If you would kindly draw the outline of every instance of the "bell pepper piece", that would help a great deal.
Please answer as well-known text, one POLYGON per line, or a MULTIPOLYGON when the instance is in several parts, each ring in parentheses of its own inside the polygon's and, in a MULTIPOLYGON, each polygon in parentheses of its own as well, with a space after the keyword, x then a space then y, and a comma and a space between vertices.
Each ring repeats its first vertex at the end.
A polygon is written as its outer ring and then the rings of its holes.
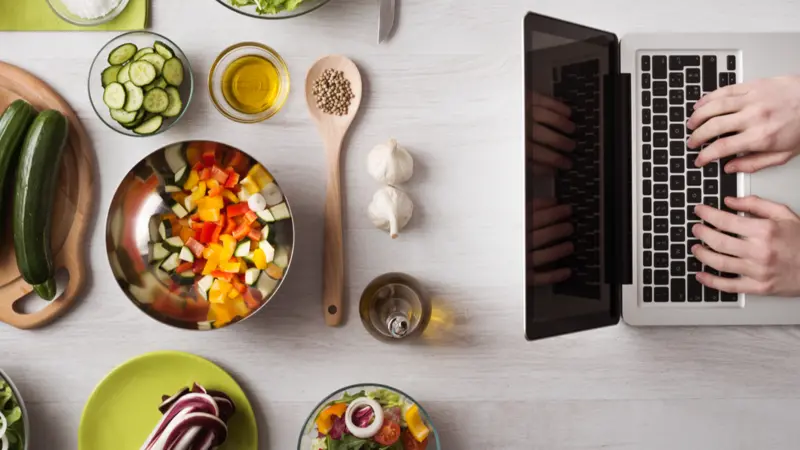
POLYGON ((224 202, 222 198, 217 196, 217 197, 208 196, 200 199, 197 202, 198 209, 202 210, 207 209, 212 209, 221 210, 224 206, 224 202))
POLYGON ((199 174, 205 166, 203 165, 202 161, 199 161, 192 166, 192 170, 197 172, 199 176, 199 174))
POLYGON ((222 185, 225 185, 228 179, 228 175, 223 169, 216 165, 211 167, 211 177, 222 185))
POLYGON ((237 242, 230 234, 222 234, 220 237, 220 241, 222 248, 220 256, 220 261, 228 261, 232 258, 235 251, 236 246, 237 242))
POLYGON ((183 186, 184 190, 190 191, 196 186, 197 186, 200 180, 199 178, 199 174, 196 170, 191 170, 189 176, 183 186))
MULTIPOLYGON (((219 238, 221 234, 222 229, 222 225, 217 224, 214 231, 212 235, 211 241, 214 243, 219 242, 219 238)), ((220 260, 223 261, 222 257, 220 260)))
POLYGON ((209 309, 209 315, 208 319, 213 320, 216 327, 221 327, 226 325, 232 321, 234 317, 234 314, 231 308, 227 305, 223 303, 211 303, 209 309))
POLYGON ((258 219, 258 217, 256 213, 252 211, 248 211, 244 216, 245 220, 248 224, 252 224, 256 222, 258 219))
POLYGON ((182 192, 171 193, 171 198, 176 202, 182 205, 184 204, 184 201, 188 195, 187 193, 182 191, 182 192))
POLYGON ((250 232, 247 234, 248 238, 254 241, 259 241, 261 238, 261 230, 255 228, 251 228, 250 232))
POLYGON ((212 242, 212 237, 217 225, 212 222, 207 222, 203 224, 203 228, 200 234, 199 241, 202 243, 207 244, 212 242))
POLYGON ((199 209, 198 214, 201 220, 205 222, 215 222, 219 221, 220 217, 220 209, 199 209))
POLYGON ((189 262, 186 262, 179 264, 176 269, 176 273, 180 274, 181 273, 189 271, 193 269, 193 263, 189 262))
POLYGON ((244 301, 246 305, 251 311, 256 309, 260 307, 260 303, 252 294, 248 289, 246 289, 242 294, 244 301))
POLYGON ((248 176, 245 176, 240 182, 240 186, 250 195, 252 195, 260 192, 261 190, 255 180, 248 176))
POLYGON ((223 234, 226 234, 231 235, 234 229, 238 226, 236 222, 234 220, 228 219, 224 231, 223 229, 223 234))
POLYGON ((236 204, 240 202, 240 200, 237 195, 230 190, 228 189, 222 189, 222 193, 221 194, 224 199, 228 201, 232 204, 236 204))
POLYGON ((244 294, 247 290, 247 286, 240 279, 240 277, 234 277, 232 281, 233 288, 241 294, 244 294))
POLYGON ((224 171, 227 173, 227 178, 224 184, 224 188, 233 188, 239 183, 240 175, 230 167, 224 171))
POLYGON ((216 278, 220 279, 224 281, 228 281, 232 280, 233 274, 218 269, 212 272, 211 271, 211 275, 216 278))
POLYGON ((214 254, 208 257, 202 273, 205 275, 209 275, 213 273, 218 267, 219 259, 214 254))
POLYGON ((266 272, 269 277, 278 280, 282 279, 283 275, 283 269, 276 265, 270 262, 266 268, 266 272))
POLYGON ((316 419, 317 430, 320 434, 327 435, 331 430, 333 423, 333 417, 343 418, 349 404, 345 403, 338 403, 340 404, 335 404, 323 410, 316 419))
POLYGON ((195 274, 201 274, 206 264, 206 260, 200 257, 196 258, 192 269, 195 274))
POLYGON ((196 234, 195 230, 190 227, 186 226, 188 227, 182 227, 179 234, 180 237, 183 242, 187 242, 189 239, 193 239, 196 235, 196 234))
POLYGON ((232 235, 236 241, 240 241, 247 236, 251 228, 249 224, 245 223, 242 223, 236 227, 232 233, 232 235))
POLYGON ((204 197, 205 197, 206 193, 207 185, 204 181, 200 181, 190 196, 195 203, 204 197))
POLYGON ((261 248, 257 248, 253 253, 253 263, 257 269, 261 270, 265 270, 267 267, 266 254, 261 248))
POLYGON ((262 189, 267 185, 273 182, 274 180, 270 173, 260 164, 255 164, 248 172, 247 177, 251 179, 255 182, 258 187, 258 192, 262 189))
POLYGON ((238 260, 233 259, 226 262, 220 264, 219 269, 227 273, 235 275, 239 273, 240 268, 240 264, 238 260))
POLYGON ((222 251, 222 246, 216 243, 212 243, 203 251, 203 256, 207 259, 214 257, 219 261, 219 257, 222 251))
POLYGON ((237 297, 233 299, 228 300, 229 307, 233 309, 235 314, 240 317, 244 318, 248 316, 250 312, 240 295, 237 295, 237 297))
POLYGON ((226 207, 226 212, 229 218, 236 217, 244 215, 249 212, 251 212, 247 203, 245 202, 236 204, 230 205, 226 207))
POLYGON ((199 176, 201 181, 206 181, 210 179, 211 179, 211 172, 210 168, 206 167, 200 171, 199 176))
POLYGON ((203 151, 201 159, 204 165, 209 168, 216 164, 216 144, 207 142, 203 146, 203 151))
POLYGON ((212 178, 207 181, 208 191, 207 196, 211 197, 221 196, 222 189, 221 185, 216 180, 212 178))
POLYGON ((205 247, 204 245, 197 241, 195 237, 191 237, 185 241, 185 245, 190 249, 196 258, 200 258, 203 254, 205 247))

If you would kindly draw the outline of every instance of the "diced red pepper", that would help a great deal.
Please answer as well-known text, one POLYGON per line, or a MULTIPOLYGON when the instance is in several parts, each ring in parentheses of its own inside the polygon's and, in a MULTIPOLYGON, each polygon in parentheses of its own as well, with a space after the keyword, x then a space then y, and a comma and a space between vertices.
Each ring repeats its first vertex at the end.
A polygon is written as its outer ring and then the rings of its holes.
POLYGON ((202 273, 207 261, 205 259, 201 258, 197 257, 199 258, 196 258, 192 269, 195 274, 200 274, 202 273))
POLYGON ((189 271, 193 269, 193 263, 189 262, 184 262, 177 266, 176 271, 179 274, 189 271))
MULTIPOLYGON (((199 218, 193 218, 192 225, 191 223, 191 228, 197 232, 202 231, 203 227, 203 222, 199 221, 199 218)), ((194 237, 197 238, 197 236, 194 237)))
POLYGON ((256 309, 256 308, 260 307, 260 303, 254 296, 251 290, 247 289, 243 294, 243 297, 246 305, 252 310, 256 309))
POLYGON ((244 215, 249 212, 251 212, 247 203, 245 202, 236 204, 230 205, 226 208, 227 215, 230 217, 235 217, 239 216, 244 215))
POLYGON ((201 160, 206 167, 211 167, 216 164, 216 144, 210 143, 206 143, 212 145, 205 145, 203 151, 201 160))
POLYGON ((209 197, 213 197, 220 196, 222 192, 223 188, 223 187, 217 184, 209 189, 207 194, 209 197))
POLYGON ((192 252, 197 259, 202 255, 205 248, 202 244, 195 239, 191 238, 186 241, 186 245, 192 252))
POLYGON ((246 173, 250 165, 247 156, 241 152, 237 150, 232 150, 228 153, 231 155, 228 161, 226 161, 226 165, 232 167, 237 173, 242 174, 246 173))
POLYGON ((216 278, 220 278, 230 282, 233 278, 235 274, 225 272, 220 270, 216 270, 211 273, 211 277, 212 276, 216 278))
POLYGON ((224 184, 224 188, 234 188, 238 183, 240 178, 239 174, 235 172, 232 168, 228 167, 225 171, 227 178, 224 184))
POLYGON ((222 234, 231 234, 238 225, 234 220, 227 220, 227 222, 224 229, 222 234))
POLYGON ((256 213, 252 211, 248 211, 244 216, 245 220, 248 224, 252 224, 257 221, 258 217, 256 213))
POLYGON ((213 165, 211 168, 211 176, 221 184, 221 185, 225 185, 228 179, 228 173, 227 173, 217 165, 213 165))
POLYGON ((234 276, 232 280, 232 284, 234 289, 243 294, 247 291, 247 287, 245 284, 241 282, 238 276, 234 276))
POLYGON ((203 228, 200 234, 200 242, 207 244, 212 242, 212 238, 215 231, 217 227, 217 224, 213 222, 207 222, 203 224, 203 228))
POLYGON ((219 242, 219 238, 222 232, 223 227, 222 226, 217 224, 212 235, 211 242, 215 243, 219 242))
POLYGON ((261 240, 261 232, 260 230, 251 228, 247 236, 252 240, 257 241, 261 240))
POLYGON ((193 170, 199 173, 200 173, 204 167, 202 161, 198 161, 197 164, 196 162, 192 168, 192 170, 193 170))
POLYGON ((210 179, 211 177, 211 169, 207 167, 206 167, 201 170, 199 174, 200 178, 201 181, 205 181, 210 179))
POLYGON ((251 229, 250 225, 246 223, 243 223, 237 227, 232 233, 232 237, 237 241, 242 240, 246 236, 247 236, 251 229))

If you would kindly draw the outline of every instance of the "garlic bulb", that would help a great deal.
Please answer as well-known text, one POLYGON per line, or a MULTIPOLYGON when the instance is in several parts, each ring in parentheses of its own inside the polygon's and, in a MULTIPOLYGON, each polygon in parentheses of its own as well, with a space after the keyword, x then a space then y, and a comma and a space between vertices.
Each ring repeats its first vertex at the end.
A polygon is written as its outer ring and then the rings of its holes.
POLYGON ((382 144, 375 147, 368 156, 368 171, 375 179, 381 182, 392 185, 400 184, 407 181, 412 177, 414 164, 413 159, 409 152, 404 148, 399 146, 396 140, 392 139, 386 144, 382 144))
POLYGON ((391 186, 387 186, 378 190, 374 195, 368 210, 369 215, 375 226, 379 228, 390 232, 392 239, 397 238, 400 230, 405 227, 411 218, 413 213, 413 203, 407 194, 391 186))

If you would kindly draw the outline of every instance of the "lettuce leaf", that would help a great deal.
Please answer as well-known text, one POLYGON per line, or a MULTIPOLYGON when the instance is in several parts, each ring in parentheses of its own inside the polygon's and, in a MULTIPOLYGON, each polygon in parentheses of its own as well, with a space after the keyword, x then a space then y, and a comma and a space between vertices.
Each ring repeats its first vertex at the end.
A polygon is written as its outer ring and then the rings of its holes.
POLYGON ((378 403, 385 408, 399 407, 403 407, 405 403, 401 398, 399 394, 386 389, 379 389, 368 394, 368 397, 374 400, 378 403))
POLYGON ((258 14, 265 15, 275 14, 286 11, 293 11, 305 0, 230 0, 231 4, 238 7, 254 5, 256 6, 256 11, 258 14))
POLYGON ((9 450, 20 450, 24 448, 24 433, 22 417, 22 411, 17 400, 14 395, 9 384, 0 377, 0 411, 6 419, 8 426, 6 433, 6 437, 9 442, 9 450))

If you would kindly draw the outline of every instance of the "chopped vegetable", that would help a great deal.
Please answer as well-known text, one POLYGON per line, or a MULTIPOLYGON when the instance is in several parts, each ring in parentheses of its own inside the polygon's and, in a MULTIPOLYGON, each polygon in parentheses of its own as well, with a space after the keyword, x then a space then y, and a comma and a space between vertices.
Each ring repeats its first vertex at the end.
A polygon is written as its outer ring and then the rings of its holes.
POLYGON ((19 402, 11 388, 10 384, 0 376, 0 447, 10 450, 23 450, 25 447, 25 442, 26 438, 25 433, 22 412, 19 402))
POLYGON ((415 404, 410 407, 406 412, 404 417, 409 431, 419 443, 426 440, 430 434, 430 430, 424 423, 420 414, 419 407, 415 404))
POLYGON ((333 426, 333 417, 343 417, 347 409, 347 404, 341 403, 343 404, 337 404, 330 406, 321 412, 316 421, 318 431, 323 434, 328 434, 333 426))

